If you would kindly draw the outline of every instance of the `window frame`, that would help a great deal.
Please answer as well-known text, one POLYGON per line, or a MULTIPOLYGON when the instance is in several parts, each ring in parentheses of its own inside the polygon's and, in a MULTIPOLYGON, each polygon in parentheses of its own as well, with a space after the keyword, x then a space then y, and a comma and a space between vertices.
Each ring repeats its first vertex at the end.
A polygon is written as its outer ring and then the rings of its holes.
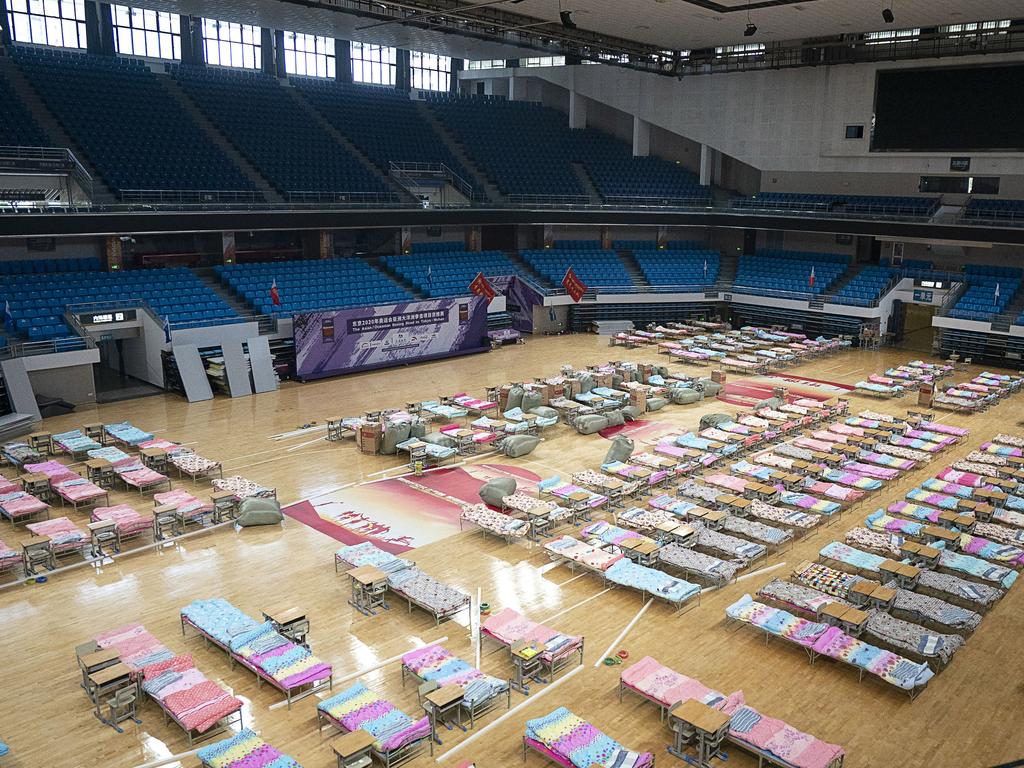
POLYGON ((12 41, 43 46, 76 50, 86 50, 88 46, 86 25, 85 0, 8 0, 6 20, 12 41))
POLYGON ((450 92, 452 83, 452 58, 427 52, 415 51, 409 51, 410 88, 414 90, 437 92, 450 92))
POLYGON ((110 12, 115 52, 119 55, 168 61, 181 61, 181 18, 179 14, 166 11, 157 11, 120 4, 110 4, 110 12))
POLYGON ((350 45, 353 82, 363 84, 390 87, 395 87, 397 71, 397 49, 389 46, 352 41, 350 45))
POLYGON ((284 31, 282 50, 286 75, 290 75, 326 79, 335 79, 337 75, 336 43, 335 38, 291 31, 284 31))
POLYGON ((254 25, 202 17, 201 22, 201 33, 203 44, 203 53, 206 64, 212 66, 253 71, 261 71, 263 67, 262 28, 254 25))

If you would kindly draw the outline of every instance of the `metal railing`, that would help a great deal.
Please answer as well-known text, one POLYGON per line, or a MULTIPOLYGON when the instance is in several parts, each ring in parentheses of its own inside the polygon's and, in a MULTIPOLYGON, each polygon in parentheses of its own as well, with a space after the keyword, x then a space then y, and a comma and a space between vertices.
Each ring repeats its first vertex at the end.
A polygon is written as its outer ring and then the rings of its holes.
POLYGON ((2 146, 0 150, 0 172, 47 172, 62 171, 71 177, 87 197, 91 200, 93 195, 93 179, 72 151, 66 148, 57 148, 18 146, 2 146))
POLYGON ((507 197, 509 204, 534 207, 573 207, 592 206, 589 196, 583 195, 526 194, 525 194, 509 194, 507 197))
POLYGON ((22 357, 82 350, 96 347, 93 339, 76 336, 42 340, 17 341, 8 340, 7 346, 0 347, 0 359, 9 359, 17 357, 22 357))
POLYGON ((712 208, 713 204, 710 196, 685 197, 657 196, 621 196, 611 195, 604 198, 605 202, 610 205, 626 205, 638 207, 650 207, 693 208, 712 208))
POLYGON ((396 194, 389 192, 342 192, 320 191, 289 191, 285 196, 288 203, 324 203, 336 206, 365 206, 369 207, 380 204, 394 205, 397 201, 396 194))
POLYGON ((443 179, 453 187, 468 200, 478 199, 478 195, 470 183, 446 164, 442 163, 407 162, 398 162, 390 161, 389 166, 389 175, 411 192, 418 186, 416 176, 426 176, 443 179))
POLYGON ((213 203, 249 203, 266 201, 263 193, 255 190, 163 190, 141 189, 120 190, 118 197, 125 203, 155 203, 159 204, 174 203, 208 204, 213 203))
MULTIPOLYGON (((92 314, 129 309, 135 309, 145 312, 158 325, 163 326, 163 317, 149 305, 145 299, 136 298, 116 301, 80 303, 65 306, 65 321, 84 337, 92 339, 90 332, 80 323, 78 316, 84 314, 92 314)), ((271 320, 276 330, 276 317, 257 313, 244 313, 225 318, 203 318, 192 320, 171 321, 169 325, 172 330, 227 325, 251 322, 259 324, 271 320)))

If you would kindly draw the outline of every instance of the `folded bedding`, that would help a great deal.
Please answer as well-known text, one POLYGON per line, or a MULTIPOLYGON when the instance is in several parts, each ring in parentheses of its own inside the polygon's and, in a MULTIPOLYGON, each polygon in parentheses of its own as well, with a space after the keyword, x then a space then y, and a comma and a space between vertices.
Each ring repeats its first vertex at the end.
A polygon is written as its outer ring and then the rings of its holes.
POLYGON ((1014 457, 1018 458, 1024 456, 1024 449, 995 443, 990 441, 983 443, 980 447, 980 451, 1004 457, 1014 457))
POLYGON ((70 431, 51 435, 55 445, 67 453, 79 453, 100 448, 101 444, 91 438, 86 436, 81 429, 76 429, 70 431))
POLYGON ((194 518, 213 511, 213 501, 202 501, 184 488, 179 488, 173 490, 154 494, 153 499, 156 504, 162 506, 174 506, 177 513, 187 518, 194 518))
POLYGON ((230 491, 239 499, 243 499, 252 497, 263 498, 272 498, 275 494, 274 489, 268 488, 240 476, 233 476, 226 478, 217 478, 212 480, 213 486, 219 490, 224 491, 230 491))
POLYGON ((455 588, 441 582, 415 567, 410 567, 389 574, 388 581, 389 587, 398 594, 426 607, 439 616, 447 616, 456 613, 469 605, 469 596, 455 588))
POLYGON ((920 487, 909 490, 904 497, 911 501, 940 508, 944 510, 951 511, 956 510, 959 505, 959 499, 955 496, 929 491, 923 488, 920 487))
POLYGON ((746 538, 769 545, 778 545, 792 540, 793 535, 788 531, 761 523, 732 515, 728 515, 722 522, 722 530, 730 533, 734 533, 746 538))
POLYGON ((893 435, 889 439, 890 444, 896 446, 909 448, 930 453, 935 453, 944 449, 949 444, 945 442, 935 442, 904 436, 893 435))
POLYGON ((105 432, 116 440, 134 446, 153 439, 154 435, 144 431, 126 422, 119 423, 109 424, 104 425, 105 432))
POLYGON ((37 536, 50 536, 52 550, 57 554, 80 550, 88 543, 90 537, 74 523, 66 517, 61 517, 27 524, 26 528, 37 536))
POLYGON ((647 656, 625 668, 621 673, 621 681, 666 708, 692 699, 710 706, 716 706, 727 700, 725 695, 709 688, 699 681, 681 674, 661 664, 652 657, 647 656))
POLYGON ((650 752, 638 753, 627 749, 592 725, 579 718, 562 706, 548 715, 526 721, 525 739, 539 745, 556 760, 580 768, 590 768, 596 764, 616 768, 645 768, 654 764, 654 757, 650 752))
POLYGON ((582 527, 581 536, 587 538, 594 538, 606 544, 620 546, 625 541, 630 540, 634 541, 638 540, 652 545, 656 545, 653 539, 645 536, 640 536, 635 532, 604 521, 598 521, 582 527))
POLYGON ((823 741, 811 735, 798 730, 783 720, 766 716, 745 703, 733 712, 728 738, 737 743, 748 745, 774 756, 776 760, 796 768, 829 768, 842 758, 844 751, 840 746, 823 741))
POLYGON ((700 586, 672 576, 661 571, 634 563, 627 558, 619 558, 605 572, 606 578, 613 583, 643 591, 673 603, 681 604, 700 593, 700 586))
POLYGON ((152 515, 144 516, 125 503, 108 507, 96 507, 91 514, 92 522, 113 521, 118 532, 125 537, 132 536, 153 528, 153 519, 152 515))
POLYGON ((187 654, 148 664, 142 669, 143 689, 180 723, 187 730, 194 730, 202 733, 210 729, 222 719, 242 709, 244 703, 196 669, 191 655, 187 654))
POLYGON ((993 564, 985 560, 966 554, 957 553, 946 550, 940 553, 939 563, 940 567, 959 572, 997 585, 1004 589, 1008 589, 1016 580, 1019 573, 1006 567, 993 564))
MULTIPOLYGON (((989 522, 978 522, 973 527, 972 532, 977 535, 982 536, 996 542, 1018 546, 1024 546, 1024 531, 1020 528, 1009 527, 989 522)), ((1016 513, 1010 513, 1023 517, 1016 513)))
POLYGON ((860 475, 882 480, 893 480, 899 476, 899 470, 892 468, 879 466, 875 464, 870 464, 857 461, 852 461, 843 464, 843 469, 848 472, 852 472, 860 475))
POLYGON ((821 516, 797 510, 785 509, 756 500, 753 500, 749 508, 749 512, 753 517, 788 526, 805 530, 815 527, 822 520, 821 516))
POLYGON ((729 618, 754 626, 770 634, 787 639, 806 648, 811 648, 820 637, 829 629, 829 625, 800 618, 786 611, 755 601, 748 593, 726 608, 726 613, 729 618))
POLYGON ((863 450, 858 452, 857 457, 858 461, 865 462, 902 471, 909 471, 917 465, 913 461, 875 451, 869 451, 863 450))
POLYGON ((736 561, 740 568, 747 566, 751 561, 764 555, 767 551, 764 545, 712 530, 699 522, 693 522, 691 526, 695 533, 694 545, 724 554, 736 561))
POLYGON ((873 611, 869 616, 865 629, 866 633, 874 639, 900 650, 929 660, 933 659, 943 665, 948 663, 956 651, 965 645, 963 637, 955 634, 946 634, 933 632, 915 624, 895 618, 881 611, 873 611))
POLYGON ((793 468, 796 460, 788 457, 778 455, 774 453, 763 453, 755 457, 755 460, 758 464, 777 469, 784 469, 788 470, 793 468))
MULTIPOLYGON (((952 445, 958 441, 952 436, 922 429, 910 429, 904 433, 904 437, 931 443, 936 443, 945 446, 952 445)), ((910 448, 915 446, 906 446, 910 448)))
POLYGON ((620 513, 617 518, 619 522, 637 531, 651 531, 661 524, 674 519, 674 515, 669 512, 659 509, 630 508, 620 513))
POLYGON ((879 532, 865 528, 852 528, 845 533, 844 542, 853 548, 881 554, 887 557, 896 558, 900 556, 903 537, 895 534, 879 532))
POLYGON ((223 646, 228 647, 232 638, 259 628, 260 623, 238 609, 226 600, 219 598, 211 599, 196 599, 181 609, 181 615, 206 635, 212 638, 223 646))
POLYGON ((38 514, 48 509, 49 505, 35 497, 21 490, 16 490, 0 494, 0 512, 13 522, 21 518, 38 514))
POLYGON ((101 649, 116 649, 121 661, 134 671, 139 671, 148 666, 173 659, 175 655, 167 648, 141 624, 136 622, 103 633, 95 638, 97 644, 101 649))
POLYGON ((938 598, 901 588, 894 582, 884 585, 897 592, 892 610, 909 614, 922 621, 926 621, 956 630, 972 631, 978 627, 982 617, 977 613, 952 604, 938 598))
POLYGON ((767 600, 771 600, 816 616, 819 610, 832 603, 845 606, 852 607, 851 603, 844 599, 805 585, 792 583, 781 579, 774 579, 760 588, 757 593, 758 597, 767 600))
POLYGON ((819 563, 805 563, 796 569, 793 574, 793 578, 799 583, 836 598, 840 598, 845 602, 853 586, 865 580, 863 578, 819 563))
POLYGON ((806 477, 801 482, 801 487, 808 492, 847 503, 853 503, 865 497, 865 492, 847 486, 806 477))
POLYGON ((960 438, 969 436, 970 430, 967 428, 950 425, 935 421, 924 420, 919 423, 919 427, 926 430, 951 436, 960 438))
POLYGON ((553 495, 564 500, 568 500, 573 501, 569 497, 575 494, 586 494, 588 498, 583 501, 584 505, 590 508, 594 508, 602 506, 608 501, 608 497, 593 492, 574 484, 566 484, 556 485, 547 491, 553 495))
POLYGON ((865 527, 875 532, 886 534, 895 534, 912 538, 916 538, 921 535, 925 527, 923 523, 910 521, 900 518, 887 515, 884 510, 878 509, 865 519, 865 527))
POLYGON ((13 549, 2 540, 0 540, 0 571, 5 571, 16 567, 22 563, 22 556, 21 551, 13 549))
POLYGON ((932 454, 925 451, 894 445, 890 443, 876 443, 873 449, 877 452, 916 462, 925 462, 929 461, 933 458, 932 454))
POLYGON ((895 395, 903 392, 904 388, 899 385, 889 386, 869 381, 862 380, 855 383, 854 388, 857 390, 888 395, 895 395))
POLYGON ((457 405, 472 411, 485 411, 497 409, 497 403, 472 397, 464 393, 460 393, 452 396, 452 401, 457 405))
POLYGON ((691 432, 674 438, 674 443, 681 448, 686 448, 695 449, 701 451, 706 451, 711 449, 714 444, 714 441, 696 436, 691 432))
POLYGON ((714 473, 707 475, 704 479, 706 482, 725 489, 734 493, 742 495, 746 490, 750 482, 730 475, 720 473, 714 473))
POLYGON ((551 554, 577 562, 597 570, 605 571, 617 561, 623 557, 621 554, 608 551, 569 536, 562 536, 543 543, 543 548, 551 554))
POLYGON ((138 488, 144 488, 164 483, 168 480, 167 476, 159 473, 143 465, 141 461, 135 458, 130 458, 113 464, 113 469, 120 479, 128 485, 138 488))
POLYGON ((419 404, 422 409, 430 413, 445 419, 454 419, 466 417, 468 413, 467 409, 439 403, 438 401, 425 401, 419 404))
POLYGON ((484 674, 440 645, 430 645, 407 653, 402 658, 402 664, 421 680, 437 683, 439 687, 454 685, 463 689, 463 701, 472 707, 484 703, 509 689, 508 681, 484 674))
POLYGON ((43 474, 47 476, 52 484, 68 480, 79 479, 83 479, 67 466, 56 460, 50 460, 44 462, 24 464, 23 468, 26 472, 31 473, 43 474))
POLYGON ((342 547, 335 552, 336 558, 350 565, 354 568, 369 565, 377 568, 387 574, 393 573, 414 566, 413 562, 396 556, 379 548, 370 542, 360 542, 362 543, 342 547))
POLYGON ((398 450, 411 450, 414 446, 418 449, 422 449, 429 458, 437 460, 442 460, 454 457, 458 453, 457 448, 423 442, 419 437, 413 437, 395 444, 398 450))
POLYGON ((107 446, 87 451, 87 455, 92 459, 100 459, 105 460, 113 464, 132 457, 116 446, 107 446))
POLYGON ((821 441, 842 444, 848 444, 850 435, 840 434, 827 430, 816 430, 811 433, 810 437, 816 440, 821 441))
POLYGON ((663 469, 652 471, 646 467, 642 467, 637 464, 629 464, 618 461, 601 464, 601 470, 628 479, 635 478, 649 485, 653 485, 662 481, 669 477, 669 472, 663 469))
POLYGON ((1010 544, 993 541, 971 533, 961 533, 957 545, 960 551, 966 554, 973 555, 994 562, 1007 564, 1011 567, 1016 568, 1024 566, 1024 549, 1010 544))
POLYGON ((922 482, 920 487, 932 492, 965 499, 970 499, 973 495, 973 488, 968 486, 946 481, 936 478, 929 478, 922 482))
POLYGON ((332 673, 332 667, 315 656, 304 646, 298 645, 279 634, 272 623, 268 621, 255 627, 232 636, 228 644, 232 653, 277 683, 281 688, 288 690, 329 678, 332 673))
POLYGON ((779 496, 780 501, 785 504, 816 513, 828 516, 841 512, 842 506, 837 502, 823 499, 807 494, 788 491, 782 491, 779 496))
POLYGON ((769 481, 773 472, 771 468, 750 463, 744 460, 739 462, 732 464, 730 468, 735 473, 749 476, 763 482, 769 481))
POLYGON ((736 562, 730 562, 698 552, 676 543, 670 543, 658 549, 658 559, 660 563, 673 566, 683 570, 689 574, 695 574, 710 580, 727 582, 732 580, 742 566, 736 562))
POLYGON ((180 452, 170 456, 171 463, 183 473, 195 476, 205 474, 217 470, 221 467, 221 463, 216 461, 205 458, 197 454, 189 452, 188 453, 180 452))
POLYGON ((499 535, 520 538, 526 536, 530 528, 530 522, 517 519, 493 510, 485 504, 463 505, 461 518, 475 524, 484 529, 499 535))
POLYGON ((2 476, 0 476, 0 496, 12 493, 21 489, 22 487, 20 483, 2 476))
POLYGON ((694 499, 713 504, 717 499, 726 494, 718 489, 687 479, 677 486, 677 494, 682 497, 694 499))
POLYGON ((293 758, 283 754, 265 742, 251 729, 245 728, 230 738, 202 748, 198 750, 197 757, 206 768, 302 768, 293 758))
POLYGON ((44 458, 39 452, 25 443, 19 442, 5 444, 3 447, 3 453, 10 463, 16 466, 22 466, 27 463, 36 462, 44 458))
POLYGON ((827 453, 833 451, 833 444, 829 441, 820 440, 808 437, 799 437, 792 441, 795 446, 813 451, 819 451, 827 453))
POLYGON ((577 650, 582 646, 584 638, 579 636, 566 635, 546 626, 532 621, 510 608, 505 608, 499 612, 485 618, 481 626, 482 630, 504 644, 510 646, 519 641, 530 643, 534 642, 545 645, 545 649, 541 654, 541 659, 548 663, 564 657, 577 650))
POLYGON ((840 542, 831 542, 823 547, 819 552, 820 556, 869 572, 876 573, 880 571, 880 567, 886 558, 856 549, 840 542))

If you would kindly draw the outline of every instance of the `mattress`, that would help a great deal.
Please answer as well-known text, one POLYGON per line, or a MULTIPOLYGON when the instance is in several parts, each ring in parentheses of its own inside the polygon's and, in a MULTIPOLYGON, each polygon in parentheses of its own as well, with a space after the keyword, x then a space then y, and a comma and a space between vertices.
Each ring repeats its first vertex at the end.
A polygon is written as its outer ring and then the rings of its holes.
POLYGON ((639 753, 629 750, 590 724, 579 718, 562 706, 548 715, 526 721, 525 738, 547 749, 555 759, 577 768, 589 768, 595 765, 613 766, 617 768, 645 768, 654 764, 654 756, 650 753, 639 753))
POLYGON ((483 703, 508 690, 509 685, 508 681, 484 674, 440 645, 431 645, 407 653, 402 658, 402 663, 418 677, 423 680, 437 683, 439 687, 454 685, 461 687, 464 691, 463 700, 468 704, 473 706, 483 703))
POLYGON ((197 757, 207 768, 302 768, 295 760, 283 754, 265 742, 251 729, 246 728, 230 738, 202 748, 198 750, 197 757))
POLYGON ((510 608, 505 608, 497 613, 485 618, 482 624, 482 630, 506 645, 511 645, 521 640, 528 643, 535 642, 544 644, 546 648, 541 655, 541 659, 549 663, 556 659, 565 657, 582 646, 584 641, 582 636, 565 635, 552 628, 534 622, 510 608))
POLYGON ((442 582, 414 567, 410 567, 391 573, 388 577, 389 586, 395 592, 427 608, 439 616, 450 615, 469 605, 470 597, 464 593, 442 582))
POLYGON ((676 543, 670 543, 658 549, 658 561, 664 564, 670 565, 713 581, 731 581, 736 575, 741 566, 736 563, 730 562, 695 551, 676 543))

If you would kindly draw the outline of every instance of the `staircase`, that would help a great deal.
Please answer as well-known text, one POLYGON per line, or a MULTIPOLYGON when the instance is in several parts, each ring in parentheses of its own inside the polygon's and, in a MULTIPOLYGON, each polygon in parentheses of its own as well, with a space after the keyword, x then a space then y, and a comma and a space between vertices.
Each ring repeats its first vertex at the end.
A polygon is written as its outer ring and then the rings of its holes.
POLYGON ((851 263, 846 271, 839 276, 835 282, 831 285, 827 291, 820 295, 824 302, 828 302, 840 290, 859 274, 862 268, 858 265, 851 263))
POLYGON ((388 169, 379 167, 329 121, 295 88, 286 85, 285 89, 295 103, 298 108, 302 110, 339 144, 354 157, 372 174, 383 179, 386 186, 401 202, 419 202, 409 191, 390 176, 388 169))
POLYGON ((461 144, 445 127, 428 106, 423 101, 413 101, 422 119, 430 125, 437 136, 441 139, 448 149, 466 172, 471 174, 470 182, 474 185, 474 189, 481 190, 488 201, 492 202, 504 202, 505 198, 497 187, 489 181, 484 173, 480 171, 469 157, 461 144))
POLYGON ((589 198, 590 205, 601 205, 602 201, 601 197, 585 168, 581 163, 572 163, 572 168, 585 193, 589 198))
POLYGON ((113 202, 117 199, 115 194, 100 176, 80 147, 63 128, 46 106, 12 59, 6 56, 0 56, 0 71, 20 100, 30 112, 49 139, 52 146, 70 149, 92 178, 93 188, 92 202, 96 203, 113 202))
POLYGON ((622 262, 626 270, 629 274, 633 285, 643 289, 650 290, 651 286, 636 260, 632 250, 623 250, 618 253, 619 260, 622 262))
POLYGON ((993 318, 991 325, 991 331, 1008 332, 1010 328, 1024 309, 1024 285, 1023 283, 1001 313, 993 318))
POLYGON ((407 291, 417 300, 421 300, 429 298, 412 284, 410 281, 391 270, 384 262, 384 258, 380 256, 362 256, 363 261, 374 270, 382 274, 395 283, 407 291))
POLYGON ((550 282, 543 278, 539 273, 534 270, 532 266, 519 255, 517 251, 506 251, 505 254, 513 264, 517 266, 523 275, 524 275, 538 286, 543 288, 550 287, 550 282))
POLYGON ((225 135, 205 116, 171 76, 158 73, 157 78, 171 97, 175 99, 182 108, 225 155, 235 164, 263 195, 268 202, 284 203, 285 199, 235 147, 225 135))
POLYGON ((728 292, 732 290, 738 270, 738 258, 734 253, 720 254, 720 265, 718 279, 715 287, 720 291, 728 292))

